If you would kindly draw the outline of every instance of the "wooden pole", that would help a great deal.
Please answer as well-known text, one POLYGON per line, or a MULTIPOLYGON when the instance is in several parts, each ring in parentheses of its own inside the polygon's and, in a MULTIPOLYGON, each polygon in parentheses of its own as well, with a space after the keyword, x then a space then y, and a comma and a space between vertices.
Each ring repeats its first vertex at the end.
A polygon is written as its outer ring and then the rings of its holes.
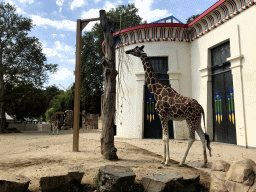
POLYGON ((79 133, 80 107, 80 82, 81 74, 80 76, 81 64, 81 24, 81 20, 77 20, 77 25, 76 44, 76 60, 75 79, 75 88, 74 107, 74 118, 73 137, 73 151, 79 152, 79 133))
POLYGON ((87 24, 91 21, 96 21, 101 19, 99 18, 94 18, 92 19, 82 20, 78 19, 77 21, 77 25, 76 44, 76 60, 75 79, 75 87, 74 106, 74 114, 73 133, 73 151, 79 152, 79 133, 80 113, 80 92, 81 72, 81 47, 82 31, 87 24))

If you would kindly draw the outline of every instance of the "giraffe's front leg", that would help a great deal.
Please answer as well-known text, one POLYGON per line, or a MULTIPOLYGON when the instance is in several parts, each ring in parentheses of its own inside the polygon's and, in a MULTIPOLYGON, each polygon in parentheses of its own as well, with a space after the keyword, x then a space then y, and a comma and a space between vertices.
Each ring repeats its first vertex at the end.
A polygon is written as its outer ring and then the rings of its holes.
POLYGON ((167 138, 166 141, 166 148, 167 154, 165 164, 166 165, 168 166, 170 163, 169 150, 169 138, 167 138))

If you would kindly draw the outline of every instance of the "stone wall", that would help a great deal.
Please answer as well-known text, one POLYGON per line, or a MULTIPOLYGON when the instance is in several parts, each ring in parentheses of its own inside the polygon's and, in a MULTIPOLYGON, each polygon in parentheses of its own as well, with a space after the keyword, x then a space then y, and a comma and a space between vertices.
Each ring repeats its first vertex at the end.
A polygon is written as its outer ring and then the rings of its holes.
POLYGON ((9 124, 8 127, 11 128, 9 127, 14 127, 18 129, 16 130, 23 131, 50 131, 51 129, 50 124, 9 124))

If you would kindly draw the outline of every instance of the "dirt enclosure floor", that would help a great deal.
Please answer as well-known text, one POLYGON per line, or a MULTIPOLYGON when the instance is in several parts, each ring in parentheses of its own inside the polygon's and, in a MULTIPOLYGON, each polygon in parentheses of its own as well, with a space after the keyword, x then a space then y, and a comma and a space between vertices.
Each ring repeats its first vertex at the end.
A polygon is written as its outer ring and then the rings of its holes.
POLYGON ((188 166, 182 167, 178 167, 178 162, 173 160, 171 162, 171 166, 165 166, 161 164, 162 157, 157 154, 130 144, 119 139, 115 139, 115 145, 117 149, 118 161, 109 161, 102 158, 100 151, 100 131, 92 131, 80 130, 79 139, 79 152, 73 152, 73 135, 72 130, 67 130, 65 131, 60 131, 58 135, 49 135, 48 133, 34 132, 0 134, 0 171, 16 174, 21 174, 27 177, 31 180, 29 187, 29 191, 40 191, 39 184, 40 177, 46 174, 50 174, 65 170, 79 170, 84 172, 84 176, 81 183, 86 184, 94 185, 94 179, 100 166, 109 165, 113 165, 128 166, 135 172, 136 176, 135 182, 140 183, 142 176, 148 173, 155 173, 164 171, 181 173, 183 175, 200 174, 200 182, 209 188, 209 182, 210 180, 209 173, 188 166), (95 136, 93 137, 87 136, 91 134, 95 136))

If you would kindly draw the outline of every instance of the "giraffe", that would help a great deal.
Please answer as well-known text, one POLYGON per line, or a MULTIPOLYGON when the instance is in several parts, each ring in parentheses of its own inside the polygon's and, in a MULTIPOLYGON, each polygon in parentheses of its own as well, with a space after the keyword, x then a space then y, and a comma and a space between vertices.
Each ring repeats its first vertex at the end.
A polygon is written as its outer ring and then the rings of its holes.
POLYGON ((58 136, 58 130, 59 124, 61 121, 62 116, 65 116, 65 113, 61 112, 57 112, 52 116, 51 117, 51 132, 49 133, 50 135, 52 132, 53 136, 55 131, 56 131, 58 136))
POLYGON ((195 131, 197 131, 202 143, 203 148, 204 162, 202 167, 207 167, 207 158, 205 141, 207 141, 207 147, 211 157, 211 152, 209 136, 208 134, 204 133, 201 127, 201 115, 203 115, 204 121, 204 127, 205 125, 205 120, 204 111, 201 105, 194 99, 187 97, 181 95, 174 90, 170 85, 168 86, 162 83, 157 79, 152 67, 148 60, 147 54, 143 51, 144 45, 140 47, 136 46, 134 49, 128 50, 124 53, 133 55, 140 58, 144 67, 146 83, 151 94, 153 94, 156 101, 155 105, 155 109, 160 119, 162 127, 164 147, 164 152, 162 164, 169 165, 170 161, 169 152, 169 139, 168 120, 180 121, 185 120, 188 126, 189 132, 189 139, 187 148, 183 158, 179 164, 179 166, 183 166, 186 159, 188 153, 192 145, 195 140, 195 131))

